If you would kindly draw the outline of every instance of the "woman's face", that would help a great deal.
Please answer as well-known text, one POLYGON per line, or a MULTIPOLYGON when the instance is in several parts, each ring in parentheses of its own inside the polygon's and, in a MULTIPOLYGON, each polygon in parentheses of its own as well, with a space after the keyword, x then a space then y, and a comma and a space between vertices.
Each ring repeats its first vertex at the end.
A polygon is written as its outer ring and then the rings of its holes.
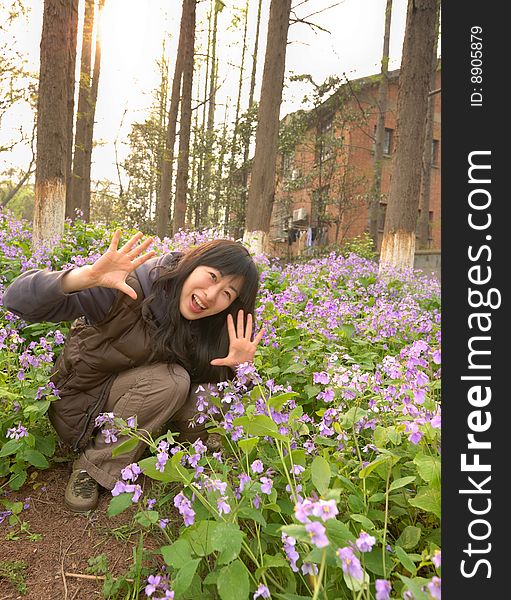
POLYGON ((217 314, 228 308, 233 301, 238 297, 243 281, 241 276, 225 276, 216 268, 205 266, 197 266, 185 281, 181 292, 179 308, 182 316, 189 320, 195 320, 217 314))

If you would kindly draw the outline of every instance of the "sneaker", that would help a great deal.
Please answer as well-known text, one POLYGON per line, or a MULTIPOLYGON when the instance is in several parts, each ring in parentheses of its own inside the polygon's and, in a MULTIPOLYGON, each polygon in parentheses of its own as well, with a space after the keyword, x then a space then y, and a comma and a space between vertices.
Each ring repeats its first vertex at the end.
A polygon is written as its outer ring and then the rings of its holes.
POLYGON ((98 503, 99 493, 99 487, 97 482, 84 470, 73 470, 68 482, 65 492, 65 503, 71 511, 82 513, 95 509, 98 503))

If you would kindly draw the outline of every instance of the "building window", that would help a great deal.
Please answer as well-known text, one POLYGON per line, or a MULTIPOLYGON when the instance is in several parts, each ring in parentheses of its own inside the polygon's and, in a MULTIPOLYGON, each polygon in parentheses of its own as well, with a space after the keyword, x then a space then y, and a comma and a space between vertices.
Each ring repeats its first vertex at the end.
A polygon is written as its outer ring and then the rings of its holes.
POLYGON ((439 140, 432 139, 432 143, 431 152, 431 157, 432 165, 437 166, 439 165, 439 147, 440 143, 439 140))
POLYGON ((383 154, 387 155, 391 155, 393 150, 393 146, 394 130, 389 128, 385 128, 383 148, 383 154))
POLYGON ((291 173, 293 169, 294 160, 292 159, 294 158, 292 153, 285 153, 282 157, 282 170, 283 176, 287 178, 290 177, 291 173))
POLYGON ((317 130, 316 151, 316 164, 319 164, 333 157, 334 153, 333 136, 333 121, 331 116, 330 118, 322 120, 319 125, 317 130))

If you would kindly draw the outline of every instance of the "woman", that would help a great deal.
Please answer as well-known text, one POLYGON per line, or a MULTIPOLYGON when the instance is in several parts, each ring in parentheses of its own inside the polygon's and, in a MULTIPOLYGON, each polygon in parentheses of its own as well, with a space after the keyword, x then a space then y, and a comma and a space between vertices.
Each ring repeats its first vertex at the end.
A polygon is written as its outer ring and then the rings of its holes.
POLYGON ((137 233, 119 250, 120 230, 113 234, 109 249, 95 263, 66 271, 30 270, 19 276, 5 292, 3 302, 7 309, 28 321, 73 321, 63 349, 56 362, 52 379, 60 393, 60 399, 50 404, 49 417, 61 439, 79 451, 65 493, 66 505, 75 512, 85 512, 97 507, 100 486, 111 490, 119 478, 121 469, 141 456, 146 446, 140 442, 134 450, 114 458, 111 451, 116 444, 107 444, 104 435, 96 435, 95 419, 100 413, 109 412, 124 419, 136 416, 138 427, 156 435, 166 427, 179 433, 179 441, 207 438, 206 430, 188 427, 195 408, 195 391, 201 382, 218 382, 232 377, 236 365, 252 360, 263 333, 263 329, 252 339, 252 321, 259 280, 257 269, 247 249, 232 240, 215 240, 204 243, 183 254, 173 253, 160 257, 148 249, 152 242, 151 237, 140 243, 142 233, 137 233))

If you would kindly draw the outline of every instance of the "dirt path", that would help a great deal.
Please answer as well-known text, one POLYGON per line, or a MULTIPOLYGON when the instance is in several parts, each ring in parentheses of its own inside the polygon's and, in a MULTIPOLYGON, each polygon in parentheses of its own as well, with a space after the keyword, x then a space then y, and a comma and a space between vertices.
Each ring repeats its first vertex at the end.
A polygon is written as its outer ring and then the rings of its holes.
MULTIPOLYGON (((106 511, 111 495, 105 491, 101 494, 99 507, 89 515, 78 515, 69 511, 62 502, 69 472, 68 464, 59 464, 50 469, 36 473, 37 477, 16 492, 11 492, 6 496, 10 500, 22 500, 30 496, 30 506, 20 514, 21 519, 29 523, 29 533, 42 535, 42 539, 31 541, 28 533, 20 533, 18 540, 10 540, 5 537, 20 531, 20 527, 10 526, 6 519, 0 526, 0 565, 7 566, 11 573, 17 570, 14 565, 17 561, 26 566, 17 581, 26 583, 26 592, 22 593, 9 579, 9 575, 0 569, 0 600, 87 600, 104 597, 102 591, 103 581, 74 576, 69 574, 84 575, 90 558, 106 553, 108 559, 109 571, 115 576, 125 573, 132 563, 134 546, 139 543, 139 534, 131 519, 135 511, 130 509, 114 518, 107 517, 106 511)), ((145 538, 144 545, 151 542, 151 538, 145 538)))

